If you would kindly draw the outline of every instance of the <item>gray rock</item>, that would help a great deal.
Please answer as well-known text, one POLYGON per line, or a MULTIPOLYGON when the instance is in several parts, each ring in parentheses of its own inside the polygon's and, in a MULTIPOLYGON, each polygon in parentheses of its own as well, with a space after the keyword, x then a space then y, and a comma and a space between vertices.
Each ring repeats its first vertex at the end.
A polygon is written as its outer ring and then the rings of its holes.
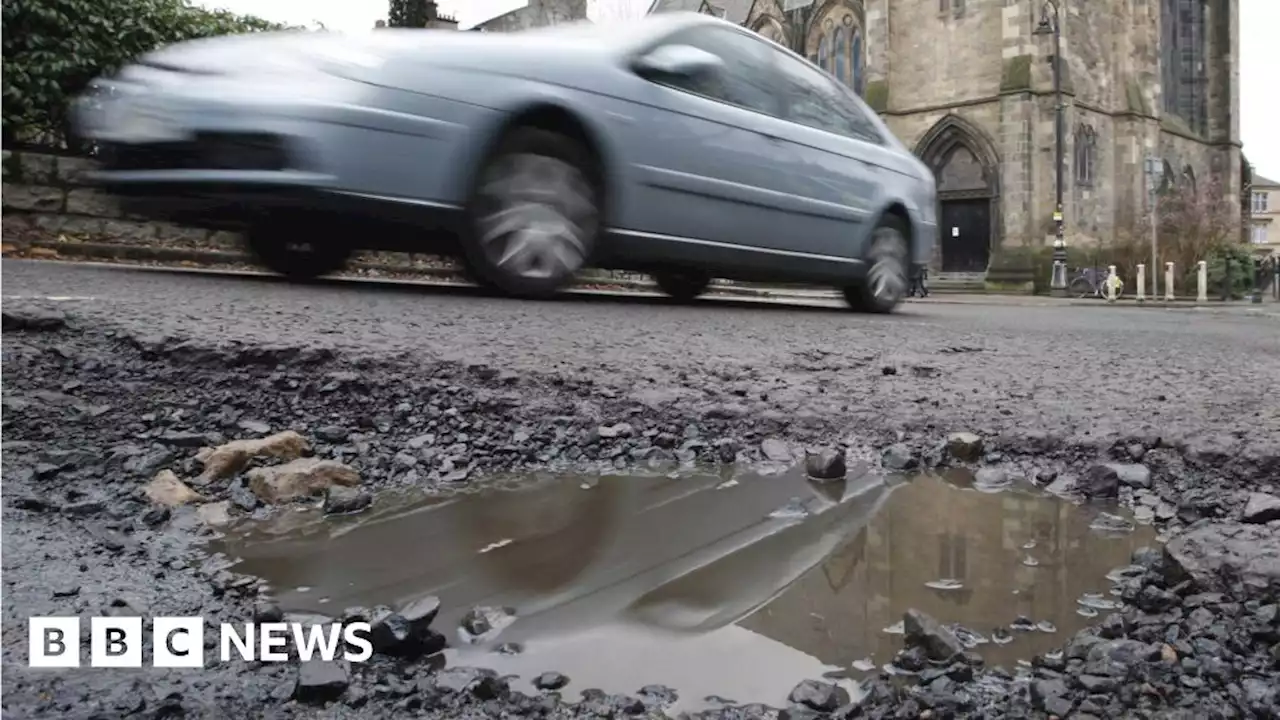
POLYGON ((1142 489, 1151 488, 1151 472, 1145 465, 1139 464, 1111 463, 1102 463, 1093 466, 1086 472, 1079 485, 1080 489, 1087 497, 1096 498, 1116 497, 1121 486, 1142 489))
POLYGON ((907 645, 919 647, 925 651, 929 660, 942 662, 965 652, 965 647, 953 632, 925 613, 914 609, 909 609, 904 614, 904 640, 907 645))
POLYGON ((293 696, 298 702, 306 704, 321 704, 339 699, 350 685, 349 669, 345 662, 336 660, 332 661, 311 660, 302 663, 299 667, 297 679, 293 696))
POLYGON ((814 680, 805 680, 798 684, 790 693, 788 699, 792 702, 819 712, 830 712, 848 703, 850 699, 848 692, 842 688, 833 684, 814 680))
POLYGON ((4 331, 33 331, 40 332, 58 330, 66 325, 66 315, 57 309, 38 307, 21 307, 19 308, 6 308, 0 316, 0 322, 4 331))
POLYGON ((1266 493, 1250 493, 1241 520, 1246 523, 1263 524, 1280 518, 1280 498, 1266 493))
POLYGON ((355 488, 335 485, 326 489, 323 510, 326 515, 347 514, 359 512, 370 506, 373 500, 372 496, 368 493, 355 488))
POLYGON ((847 472, 847 468, 844 453, 836 448, 825 448, 815 451, 806 452, 806 472, 809 477, 819 480, 828 480, 843 479, 847 472))
POLYGON ((568 677, 558 672, 550 671, 538 675, 532 682, 533 686, 537 689, 545 691, 554 691, 562 689, 569 684, 570 680, 568 677))
POLYGON ((1238 597, 1262 598, 1280 596, 1280 533, 1265 525, 1226 522, 1206 524, 1192 528, 1173 538, 1165 545, 1165 572, 1171 584, 1191 579, 1201 591, 1233 593, 1238 597))
POLYGON ((779 439, 770 437, 764 440, 761 444, 761 450, 767 459, 776 462, 783 463, 787 463, 793 460, 792 454, 786 443, 779 439))
POLYGON ((966 462, 976 462, 982 457, 984 445, 983 439, 978 435, 966 432, 958 432, 949 435, 946 441, 946 451, 954 458, 966 462))
POLYGON ((882 453, 881 459, 883 468, 900 471, 913 469, 918 465, 918 461, 911 449, 905 444, 900 443, 889 446, 882 453))

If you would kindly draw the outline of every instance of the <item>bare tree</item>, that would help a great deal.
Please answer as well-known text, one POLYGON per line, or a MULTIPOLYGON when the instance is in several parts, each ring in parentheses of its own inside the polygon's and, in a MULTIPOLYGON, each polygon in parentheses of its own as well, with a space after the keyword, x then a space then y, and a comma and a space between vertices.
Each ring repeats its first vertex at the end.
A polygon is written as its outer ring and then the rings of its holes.
POLYGON ((622 22, 639 19, 644 16, 651 4, 651 0, 587 0, 587 17, 594 22, 622 22))

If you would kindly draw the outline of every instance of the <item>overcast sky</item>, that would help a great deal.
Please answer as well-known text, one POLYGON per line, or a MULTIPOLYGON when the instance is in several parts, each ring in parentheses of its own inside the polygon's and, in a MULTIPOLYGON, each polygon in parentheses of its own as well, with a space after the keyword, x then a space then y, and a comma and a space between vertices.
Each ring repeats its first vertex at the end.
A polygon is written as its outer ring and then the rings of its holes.
MULTIPOLYGON (((1280 181, 1280 92, 1276 88, 1280 74, 1280 0, 1240 0, 1241 54, 1241 128, 1246 154, 1258 173, 1280 181)), ((241 13, 252 13, 275 21, 303 24, 319 21, 332 30, 365 30, 386 15, 386 0, 205 0, 202 4, 212 7, 221 7, 241 13)), ((463 29, 526 4, 526 0, 437 0, 442 12, 457 16, 463 29)), ((590 16, 605 13, 610 15, 643 13, 650 0, 588 0, 590 16)))

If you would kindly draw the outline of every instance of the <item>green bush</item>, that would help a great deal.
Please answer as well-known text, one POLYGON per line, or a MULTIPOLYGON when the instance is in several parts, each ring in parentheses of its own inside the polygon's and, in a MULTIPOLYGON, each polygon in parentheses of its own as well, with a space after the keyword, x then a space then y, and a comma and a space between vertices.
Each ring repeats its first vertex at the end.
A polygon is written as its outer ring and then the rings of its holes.
POLYGON ((17 142, 61 147, 68 143, 67 104, 97 76, 110 73, 137 56, 170 43, 209 36, 280 29, 279 25, 258 18, 193 7, 185 0, 3 0, 3 138, 6 148, 17 142))
MULTIPOLYGON (((1241 299, 1253 291, 1255 268, 1249 246, 1233 245, 1217 249, 1206 259, 1207 293, 1210 299, 1222 298, 1227 269, 1227 260, 1230 259, 1230 299, 1241 299)), ((1193 268, 1186 276, 1185 285, 1193 293, 1197 287, 1197 268, 1193 268)))

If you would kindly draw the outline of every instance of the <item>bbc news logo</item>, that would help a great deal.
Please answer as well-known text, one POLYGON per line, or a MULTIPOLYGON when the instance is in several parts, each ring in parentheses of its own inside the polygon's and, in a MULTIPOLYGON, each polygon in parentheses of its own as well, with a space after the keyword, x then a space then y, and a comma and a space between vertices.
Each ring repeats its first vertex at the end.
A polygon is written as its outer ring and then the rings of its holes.
MULTIPOLYGON (((245 661, 287 662, 292 648, 303 662, 316 658, 326 661, 342 658, 350 662, 364 662, 373 655, 369 622, 319 624, 274 622, 266 623, 218 624, 220 662, 228 662, 237 657, 245 661)), ((89 625, 89 667, 140 668, 144 664, 143 649, 147 645, 142 617, 91 617, 89 625)), ((202 617, 155 617, 151 624, 151 666, 163 668, 202 668, 206 665, 205 623, 202 617)), ((29 621, 29 667, 74 668, 81 666, 81 619, 77 617, 31 617, 29 621)))

